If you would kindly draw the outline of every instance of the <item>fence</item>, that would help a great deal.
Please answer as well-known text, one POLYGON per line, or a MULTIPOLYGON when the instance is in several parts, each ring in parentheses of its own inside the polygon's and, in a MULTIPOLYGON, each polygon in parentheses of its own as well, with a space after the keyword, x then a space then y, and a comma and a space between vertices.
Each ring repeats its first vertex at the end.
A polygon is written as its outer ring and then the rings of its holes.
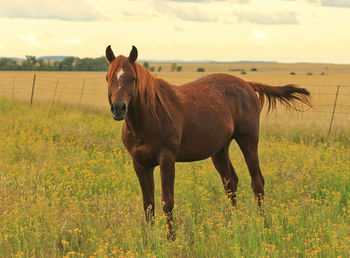
MULTIPOLYGON (((8 74, 4 73, 0 74, 0 95, 15 100, 23 101, 27 102, 31 105, 36 102, 45 102, 52 105, 58 102, 62 102, 77 105, 78 107, 85 105, 104 107, 108 107, 107 94, 107 89, 105 79, 105 73, 98 72, 80 73, 40 73, 34 74, 29 72, 25 73, 17 73, 8 74)), ((302 116, 302 121, 308 121, 312 123, 322 121, 324 126, 327 126, 328 133, 331 133, 335 123, 350 125, 350 85, 342 84, 334 84, 300 83, 299 86, 304 87, 311 91, 314 107, 301 115, 300 112, 297 116, 302 116)), ((192 75, 184 73, 176 73, 177 80, 184 74, 187 82, 192 75)), ((159 76, 168 80, 172 78, 164 76, 159 76)), ((273 81, 268 83, 275 84, 273 81)), ((193 76, 198 76, 198 74, 194 74, 193 76)), ((295 119, 287 117, 286 119, 295 119)), ((280 115, 278 119, 282 119, 280 115)), ((284 111, 278 111, 279 113, 284 111)))
POLYGON ((0 74, 0 93, 3 97, 26 102, 31 105, 36 102, 46 102, 52 104, 59 102, 74 104, 79 106, 83 105, 100 106, 106 106, 107 94, 106 90, 105 73, 75 73, 67 74, 61 73, 35 74, 27 72, 29 73, 20 73, 11 76, 0 74))

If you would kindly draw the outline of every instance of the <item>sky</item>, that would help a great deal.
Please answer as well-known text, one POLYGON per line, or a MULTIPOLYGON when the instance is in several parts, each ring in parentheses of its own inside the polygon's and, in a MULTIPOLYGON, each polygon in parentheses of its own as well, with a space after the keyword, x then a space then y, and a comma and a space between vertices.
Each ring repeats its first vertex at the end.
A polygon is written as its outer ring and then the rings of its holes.
POLYGON ((241 60, 258 61, 342 63, 350 63, 350 0, 129 0, 14 0, 1 0, 0 17, 0 57, 24 57, 28 55, 41 56, 56 55, 86 57, 98 57, 104 55, 106 47, 110 44, 116 55, 128 55, 133 44, 137 47, 140 59, 163 60, 172 60, 179 59, 189 61, 203 60, 224 61, 237 61, 241 60))

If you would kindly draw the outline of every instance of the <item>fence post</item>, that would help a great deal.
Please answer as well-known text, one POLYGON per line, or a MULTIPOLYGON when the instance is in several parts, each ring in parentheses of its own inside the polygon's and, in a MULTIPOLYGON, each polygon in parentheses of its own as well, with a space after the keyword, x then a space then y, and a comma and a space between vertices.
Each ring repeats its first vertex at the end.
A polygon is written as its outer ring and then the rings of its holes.
POLYGON ((14 100, 14 96, 15 84, 16 78, 14 75, 12 83, 12 90, 11 99, 14 100))
POLYGON ((57 78, 56 85, 53 97, 52 104, 53 105, 54 104, 57 91, 59 83, 59 78, 57 78))
POLYGON ((82 98, 84 91, 86 79, 85 77, 82 84, 82 88, 79 102, 79 106, 77 107, 80 107, 82 99, 82 98))
POLYGON ((35 88, 36 74, 34 74, 32 88, 31 97, 30 101, 30 105, 32 105, 33 101, 34 91, 35 88))
POLYGON ((328 133, 328 136, 331 132, 332 126, 334 118, 335 111, 337 102, 338 95, 339 91, 340 85, 338 85, 336 93, 334 105, 332 114, 331 118, 330 125, 328 133))

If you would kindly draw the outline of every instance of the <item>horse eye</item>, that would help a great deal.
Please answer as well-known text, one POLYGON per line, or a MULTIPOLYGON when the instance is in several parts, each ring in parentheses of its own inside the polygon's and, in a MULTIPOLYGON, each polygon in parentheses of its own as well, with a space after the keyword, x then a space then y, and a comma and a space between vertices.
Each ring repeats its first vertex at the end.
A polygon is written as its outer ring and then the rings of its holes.
POLYGON ((136 79, 138 78, 134 77, 133 76, 132 81, 136 82, 138 80, 136 79))

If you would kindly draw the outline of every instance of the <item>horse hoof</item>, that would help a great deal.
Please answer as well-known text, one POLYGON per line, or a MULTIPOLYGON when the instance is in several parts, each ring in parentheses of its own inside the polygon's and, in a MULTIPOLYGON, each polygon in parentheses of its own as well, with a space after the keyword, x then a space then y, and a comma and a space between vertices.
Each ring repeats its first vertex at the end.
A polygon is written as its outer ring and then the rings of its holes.
POLYGON ((176 234, 173 230, 171 233, 170 231, 167 235, 167 240, 171 241, 175 241, 176 239, 176 234))

